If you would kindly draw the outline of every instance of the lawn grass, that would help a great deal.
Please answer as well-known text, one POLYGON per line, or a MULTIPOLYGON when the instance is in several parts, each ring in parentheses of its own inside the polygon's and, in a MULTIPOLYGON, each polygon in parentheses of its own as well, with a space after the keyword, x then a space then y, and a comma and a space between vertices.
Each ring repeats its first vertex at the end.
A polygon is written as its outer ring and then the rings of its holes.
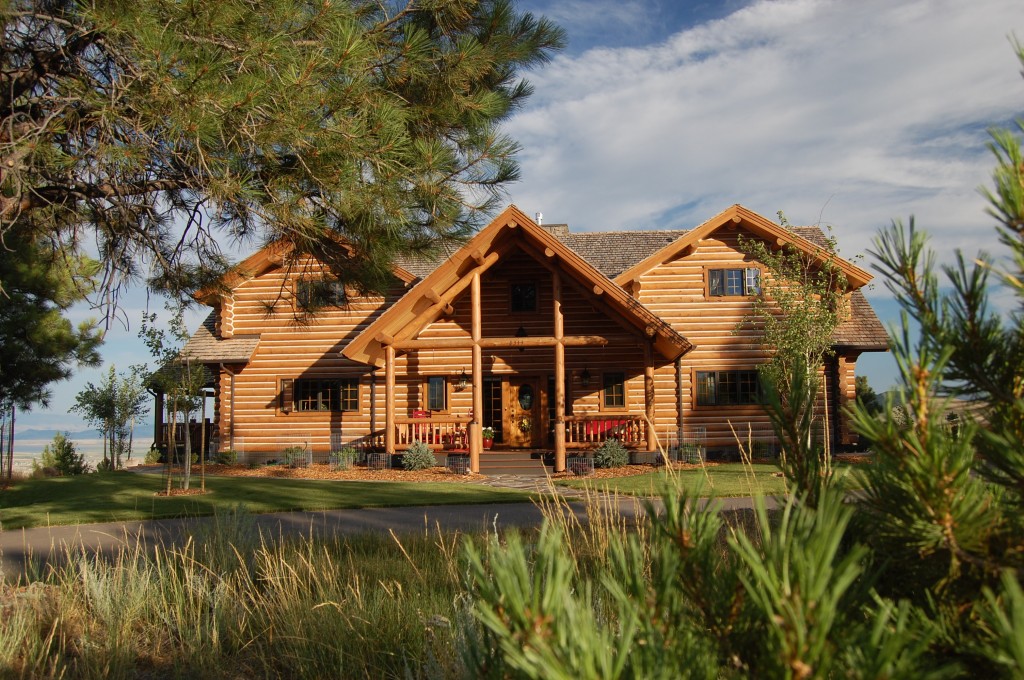
MULTIPOLYGON (((754 464, 749 466, 738 463, 728 463, 708 466, 702 469, 678 470, 671 473, 681 481, 684 489, 691 495, 729 497, 759 495, 777 495, 785 493, 785 485, 778 466, 774 464, 754 464)), ((601 491, 611 491, 622 495, 643 496, 656 496, 669 473, 664 469, 649 474, 601 479, 577 479, 559 480, 559 484, 575 488, 589 488, 601 491)))
POLYGON ((523 502, 532 499, 531 493, 510 489, 498 489, 477 484, 453 483, 334 481, 237 477, 208 477, 206 481, 207 495, 159 497, 155 494, 166 486, 162 475, 117 472, 73 477, 24 480, 0 494, 0 528, 6 530, 48 525, 62 525, 208 515, 242 505, 251 513, 372 507, 523 502))

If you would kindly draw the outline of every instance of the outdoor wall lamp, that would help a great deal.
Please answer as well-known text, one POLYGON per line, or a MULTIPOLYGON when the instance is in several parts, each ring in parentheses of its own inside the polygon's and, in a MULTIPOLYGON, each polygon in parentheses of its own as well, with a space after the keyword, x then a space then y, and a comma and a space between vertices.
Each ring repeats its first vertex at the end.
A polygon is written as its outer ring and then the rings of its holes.
POLYGON ((580 375, 580 382, 583 387, 589 387, 591 380, 591 375, 588 369, 585 367, 580 375))

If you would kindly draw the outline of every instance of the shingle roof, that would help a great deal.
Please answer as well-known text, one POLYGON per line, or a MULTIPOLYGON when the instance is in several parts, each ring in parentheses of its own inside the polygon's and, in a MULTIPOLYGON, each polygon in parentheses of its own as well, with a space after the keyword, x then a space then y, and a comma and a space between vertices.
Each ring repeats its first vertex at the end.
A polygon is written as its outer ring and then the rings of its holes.
POLYGON ((673 242, 687 232, 684 230, 667 230, 663 231, 627 231, 567 233, 557 235, 561 241, 589 262, 604 275, 611 279, 660 249, 673 242))
POLYGON ((834 342, 836 346, 865 350, 888 350, 888 334, 868 301, 861 291, 857 290, 851 294, 851 310, 850 318, 838 327, 833 335, 834 342))
POLYGON ((248 362, 260 341, 260 335, 240 335, 227 339, 220 339, 215 336, 216 311, 212 309, 210 313, 185 345, 182 354, 203 362, 248 362))
MULTIPOLYGON (((546 225, 547 230, 611 280, 634 265, 684 235, 688 230, 662 230, 590 232, 570 232, 562 225, 546 225)), ((859 290, 851 294, 851 318, 840 326, 834 335, 836 346, 867 350, 884 350, 888 348, 888 335, 867 299, 859 290)), ((237 336, 226 340, 216 338, 214 334, 215 315, 212 311, 187 344, 185 350, 201 361, 216 362, 248 361, 259 342, 259 336, 237 336)), ((436 269, 444 260, 458 249, 458 244, 451 244, 432 256, 417 255, 399 258, 396 264, 419 278, 424 278, 436 269)), ((788 227, 791 231, 817 245, 827 246, 826 236, 819 227, 788 227)))

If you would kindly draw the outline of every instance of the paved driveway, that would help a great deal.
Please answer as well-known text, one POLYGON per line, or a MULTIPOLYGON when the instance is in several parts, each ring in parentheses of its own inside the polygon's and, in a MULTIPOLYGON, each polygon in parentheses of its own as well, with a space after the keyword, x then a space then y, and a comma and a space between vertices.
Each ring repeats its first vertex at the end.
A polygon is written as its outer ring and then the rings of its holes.
MULTIPOLYGON (((380 508, 274 513, 253 516, 253 521, 264 536, 315 536, 324 537, 371 532, 406 534, 412 532, 435 531, 437 527, 447 531, 462 531, 539 525, 543 518, 541 510, 531 502, 517 503, 380 508)), ((18 578, 30 561, 39 565, 63 563, 69 554, 81 554, 111 556, 124 547, 166 545, 181 545, 211 518, 192 518, 45 527, 0 532, 0 573, 7 579, 18 578)), ((635 518, 644 512, 636 499, 618 499, 619 511, 625 518, 635 518)), ((726 509, 750 508, 752 504, 749 498, 723 499, 726 509)), ((583 503, 568 503, 566 510, 586 522, 586 510, 583 503)))

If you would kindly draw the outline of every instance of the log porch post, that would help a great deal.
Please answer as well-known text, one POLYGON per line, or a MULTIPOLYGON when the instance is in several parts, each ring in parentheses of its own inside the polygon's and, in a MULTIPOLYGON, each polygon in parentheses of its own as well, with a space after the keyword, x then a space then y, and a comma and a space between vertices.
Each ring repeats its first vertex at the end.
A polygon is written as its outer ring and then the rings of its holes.
POLYGON ((472 350, 472 388, 473 416, 469 426, 470 469, 474 473, 479 473, 480 457, 482 446, 483 383, 482 368, 482 351, 480 343, 482 333, 480 272, 474 272, 472 276, 471 289, 471 331, 473 343, 472 350))
POLYGON ((653 350, 651 341, 644 344, 644 386, 646 423, 646 432, 647 446, 648 450, 654 450, 656 439, 656 433, 654 424, 655 412, 655 389, 653 355, 653 350))
POLYGON ((553 308, 553 321, 554 337, 556 341, 554 348, 555 370, 554 374, 555 408, 554 438, 555 456, 555 473, 566 470, 565 422, 565 363, 564 320, 562 310, 562 301, 560 273, 556 269, 552 274, 553 308))
POLYGON ((385 452, 389 454, 395 454, 395 348, 390 344, 385 346, 385 431, 384 440, 385 452))

